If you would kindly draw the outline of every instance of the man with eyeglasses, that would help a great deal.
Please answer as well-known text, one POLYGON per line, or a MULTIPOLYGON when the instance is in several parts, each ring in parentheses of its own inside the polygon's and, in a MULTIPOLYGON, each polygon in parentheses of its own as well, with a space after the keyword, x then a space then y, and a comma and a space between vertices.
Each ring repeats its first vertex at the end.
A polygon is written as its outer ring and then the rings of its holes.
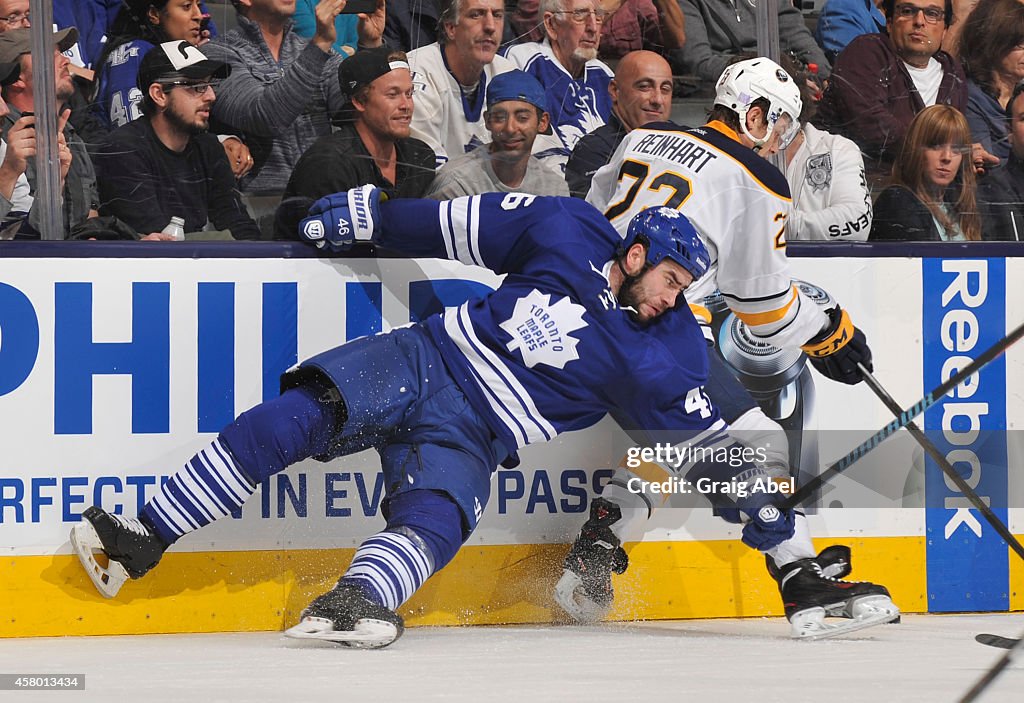
MULTIPOLYGON (((72 124, 65 124, 63 130, 64 138, 72 156, 71 166, 64 183, 63 194, 64 237, 69 236, 74 228, 97 215, 98 196, 95 171, 85 144, 72 124)), ((41 78, 33 73, 31 29, 19 28, 0 33, 0 63, 16 63, 20 66, 18 79, 2 87, 2 96, 10 111, 3 119, 3 139, 8 142, 9 134, 23 114, 34 112, 34 88, 36 79, 41 78)), ((69 69, 69 59, 62 53, 77 42, 77 30, 72 27, 52 33, 54 72, 50 80, 54 81, 56 101, 55 114, 51 119, 64 119, 65 105, 75 91, 69 69)), ((27 164, 25 174, 34 198, 36 193, 36 166, 33 158, 27 164)), ((19 237, 27 238, 39 238, 39 231, 29 221, 23 224, 19 237)), ((43 116, 35 115, 37 122, 43 116)))
POLYGON ((227 157, 217 138, 207 132, 218 83, 232 72, 224 62, 211 60, 198 48, 185 41, 170 41, 152 48, 143 58, 138 75, 138 87, 143 96, 141 106, 143 116, 113 131, 96 157, 102 214, 116 216, 149 239, 165 239, 169 236, 160 234, 174 216, 184 218, 184 232, 198 232, 211 223, 216 230, 229 231, 235 239, 258 239, 261 233, 241 202, 227 157))
POLYGON ((564 173, 565 165, 577 143, 582 137, 604 125, 611 118, 612 108, 609 85, 613 77, 611 69, 597 58, 605 12, 596 0, 544 0, 541 5, 546 39, 541 43, 528 43, 510 47, 504 54, 520 68, 535 77, 545 89, 553 133, 539 136, 534 144, 534 155, 556 166, 564 173))
MULTIPOLYGON (((877 184, 888 172, 904 136, 916 114, 929 105, 946 104, 963 111, 967 103, 967 86, 964 72, 958 61, 940 48, 952 18, 952 0, 884 0, 883 9, 887 23, 887 33, 862 35, 851 42, 838 58, 814 122, 816 126, 852 139, 863 151, 870 180, 877 184)), ((977 145, 974 151, 974 165, 979 170, 999 161, 977 145)))

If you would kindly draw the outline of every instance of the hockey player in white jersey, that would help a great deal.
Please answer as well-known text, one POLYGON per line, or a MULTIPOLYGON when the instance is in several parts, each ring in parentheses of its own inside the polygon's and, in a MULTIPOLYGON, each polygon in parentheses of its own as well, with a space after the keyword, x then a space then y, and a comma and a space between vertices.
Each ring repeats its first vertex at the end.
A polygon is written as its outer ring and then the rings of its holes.
MULTIPOLYGON (((785 71, 769 59, 758 58, 734 63, 720 76, 709 123, 687 131, 671 123, 636 129, 625 138, 608 164, 596 173, 587 200, 600 209, 624 237, 630 220, 646 207, 665 206, 679 210, 691 221, 712 254, 710 273, 685 292, 696 317, 710 324, 711 316, 701 303, 717 291, 756 339, 780 348, 801 347, 821 374, 849 385, 861 381, 858 362, 871 369, 871 355, 864 336, 838 304, 826 310, 811 301, 792 283, 785 252, 785 228, 792 200, 784 175, 756 152, 771 153, 779 143, 790 142, 801 110, 800 91, 785 71)), ((769 570, 777 580, 794 637, 825 637, 896 619, 899 613, 884 587, 870 583, 837 581, 850 572, 849 548, 832 547, 816 555, 803 514, 797 513, 794 537, 764 550, 769 570), (827 615, 848 618, 839 624, 824 621, 827 615)), ((627 491, 624 477, 617 475, 591 507, 591 516, 566 559, 564 573, 556 589, 556 599, 569 614, 582 621, 601 616, 612 603, 610 571, 624 572, 628 561, 620 545, 637 538, 654 507, 644 495, 627 491)), ((733 422, 748 432, 741 442, 782 430, 756 408, 733 422)))

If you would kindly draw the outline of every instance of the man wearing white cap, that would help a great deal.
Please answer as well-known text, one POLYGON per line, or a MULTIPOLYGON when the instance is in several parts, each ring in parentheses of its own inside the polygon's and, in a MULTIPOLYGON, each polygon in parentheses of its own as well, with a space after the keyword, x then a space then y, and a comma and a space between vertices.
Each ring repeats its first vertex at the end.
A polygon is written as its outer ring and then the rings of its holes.
POLYGON ((235 239, 259 239, 260 231, 241 202, 227 157, 216 137, 208 133, 210 112, 216 98, 216 86, 232 72, 224 62, 211 60, 198 48, 185 41, 169 41, 154 47, 143 57, 137 76, 137 86, 142 95, 142 117, 113 131, 95 158, 100 181, 101 212, 105 215, 114 215, 141 233, 158 233, 175 217, 182 217, 186 233, 202 230, 210 221, 216 230, 228 230, 235 239))

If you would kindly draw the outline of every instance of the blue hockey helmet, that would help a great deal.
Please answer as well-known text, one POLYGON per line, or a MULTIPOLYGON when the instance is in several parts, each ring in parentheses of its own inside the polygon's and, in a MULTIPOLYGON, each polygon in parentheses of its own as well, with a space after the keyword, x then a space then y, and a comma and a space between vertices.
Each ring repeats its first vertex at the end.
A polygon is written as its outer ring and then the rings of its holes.
POLYGON ((695 281, 706 273, 710 265, 710 254, 690 221, 677 210, 662 206, 645 209, 633 217, 628 226, 626 239, 627 249, 639 241, 647 247, 646 260, 651 267, 655 266, 667 257, 680 265, 692 275, 695 281))

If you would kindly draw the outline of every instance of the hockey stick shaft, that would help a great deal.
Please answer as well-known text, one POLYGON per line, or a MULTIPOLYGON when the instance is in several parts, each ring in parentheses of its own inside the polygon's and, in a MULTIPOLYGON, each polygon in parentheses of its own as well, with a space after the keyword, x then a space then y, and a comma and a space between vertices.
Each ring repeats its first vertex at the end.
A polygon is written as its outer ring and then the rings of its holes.
POLYGON ((1020 638, 1018 638, 1014 646, 1007 651, 975 684, 960 700, 959 703, 973 703, 1009 665, 1016 656, 1024 651, 1024 632, 1020 638))
POLYGON ((844 471, 857 461, 875 448, 883 441, 921 414, 958 385, 1003 353, 1009 347, 1024 337, 1024 324, 1021 324, 1009 334, 981 354, 976 359, 922 398, 916 404, 901 412, 898 417, 812 479, 808 481, 778 507, 782 510, 790 510, 804 501, 835 475, 844 471))
MULTIPOLYGON (((907 431, 929 455, 969 501, 978 509, 993 528, 1022 559, 1024 559, 1024 548, 999 518, 960 475, 941 452, 918 426, 915 422, 911 421, 905 425, 907 431)), ((858 365, 865 381, 883 403, 899 418, 902 409, 889 393, 884 389, 876 378, 862 365, 858 365)))

